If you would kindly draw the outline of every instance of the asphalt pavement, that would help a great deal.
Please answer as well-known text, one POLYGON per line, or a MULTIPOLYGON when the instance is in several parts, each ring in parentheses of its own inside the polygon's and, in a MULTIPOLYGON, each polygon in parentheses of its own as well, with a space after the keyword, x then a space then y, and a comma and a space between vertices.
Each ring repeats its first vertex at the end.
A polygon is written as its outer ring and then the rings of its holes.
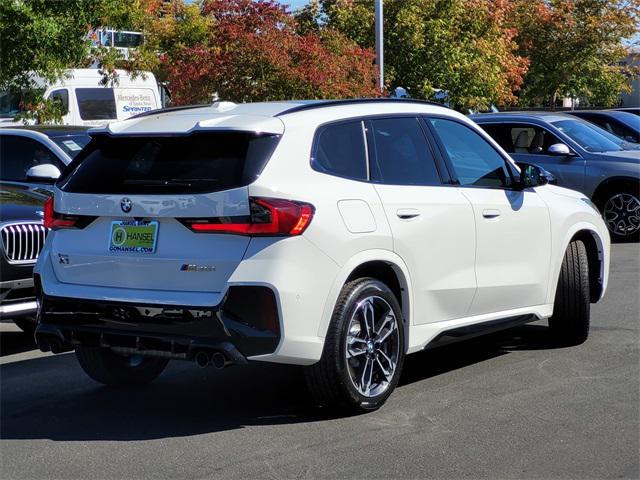
POLYGON ((55 356, 38 352, 29 338, 10 325, 0 326, 0 475, 1 479, 64 478, 90 479, 115 478, 495 478, 593 479, 612 478, 640 478, 640 246, 636 244, 614 245, 609 289, 605 299, 592 307, 592 335, 583 346, 556 349, 548 340, 546 323, 540 322, 486 337, 409 356, 400 385, 381 411, 350 417, 333 417, 309 405, 300 368, 260 364, 217 371, 175 361, 152 386, 130 390, 111 390, 94 383, 83 374, 72 353, 55 356))

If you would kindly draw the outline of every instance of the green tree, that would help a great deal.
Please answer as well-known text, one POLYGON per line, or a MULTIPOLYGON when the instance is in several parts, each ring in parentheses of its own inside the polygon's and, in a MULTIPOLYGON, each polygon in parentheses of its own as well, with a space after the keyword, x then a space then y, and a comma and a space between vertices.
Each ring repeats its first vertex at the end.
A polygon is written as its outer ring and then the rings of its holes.
POLYGON ((106 67, 105 72, 112 72, 120 58, 114 50, 99 49, 92 51, 88 33, 91 28, 109 25, 118 28, 129 28, 141 22, 144 17, 144 2, 140 0, 66 0, 62 1, 44 0, 2 0, 0 4, 0 90, 17 91, 33 87, 33 77, 38 76, 50 83, 62 78, 66 69, 86 66, 96 59, 104 58, 106 67))
POLYGON ((541 105, 555 107, 557 99, 566 96, 587 98, 592 105, 611 106, 616 104, 620 91, 630 91, 630 78, 638 74, 637 70, 618 64, 628 54, 622 42, 636 33, 640 15, 640 0, 518 0, 513 27, 519 31, 516 39, 520 47, 520 54, 530 59, 530 68, 526 75, 521 100, 524 105, 541 105))
MULTIPOLYGON (((445 92, 451 104, 460 109, 483 109, 493 103, 501 105, 512 104, 516 99, 513 93, 519 89, 528 61, 515 53, 517 46, 513 40, 516 31, 506 25, 507 18, 512 14, 512 4, 505 0, 400 0, 385 2, 385 83, 390 90, 398 86, 406 88, 413 97, 431 99, 441 90, 445 92)), ((374 17, 373 2, 369 0, 318 0, 297 14, 302 28, 309 29, 315 24, 317 29, 335 28, 364 47, 373 47, 374 17)))

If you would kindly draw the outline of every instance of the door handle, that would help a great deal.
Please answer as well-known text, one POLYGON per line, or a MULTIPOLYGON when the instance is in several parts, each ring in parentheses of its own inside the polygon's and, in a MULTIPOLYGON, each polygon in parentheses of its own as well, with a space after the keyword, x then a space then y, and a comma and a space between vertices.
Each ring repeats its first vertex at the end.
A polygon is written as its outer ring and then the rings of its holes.
POLYGON ((405 220, 412 219, 417 217, 420 216, 420 211, 416 209, 398 209, 396 213, 398 217, 399 218, 405 220))
POLYGON ((486 209, 484 210, 483 210, 482 214, 484 218, 491 219, 499 217, 501 214, 500 210, 494 209, 486 209))

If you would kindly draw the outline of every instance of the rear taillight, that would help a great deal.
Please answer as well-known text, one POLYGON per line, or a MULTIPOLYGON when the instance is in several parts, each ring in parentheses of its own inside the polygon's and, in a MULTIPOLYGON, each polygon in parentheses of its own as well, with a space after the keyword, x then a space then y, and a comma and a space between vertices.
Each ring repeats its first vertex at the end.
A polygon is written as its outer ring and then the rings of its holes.
POLYGON ((195 232, 210 233, 222 233, 255 236, 289 236, 300 235, 309 225, 314 214, 314 208, 311 204, 280 199, 270 198, 258 198, 252 197, 250 201, 250 215, 242 217, 222 217, 199 219, 181 219, 182 223, 195 232))
POLYGON ((53 197, 51 197, 44 203, 44 224, 45 228, 54 230, 68 228, 84 228, 97 217, 62 214, 55 211, 53 197))

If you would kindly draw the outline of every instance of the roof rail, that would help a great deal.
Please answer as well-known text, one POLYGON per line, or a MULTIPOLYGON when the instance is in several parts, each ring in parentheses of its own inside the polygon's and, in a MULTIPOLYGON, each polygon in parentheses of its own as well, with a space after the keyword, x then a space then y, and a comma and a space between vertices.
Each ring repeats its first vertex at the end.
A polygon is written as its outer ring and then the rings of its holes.
POLYGON ((355 104, 366 103, 414 103, 432 105, 447 108, 449 108, 440 103, 425 100, 401 98, 359 98, 355 99, 327 100, 320 100, 298 105, 282 111, 274 116, 279 116, 291 113, 325 107, 355 104))
POLYGON ((147 111, 131 116, 126 120, 140 118, 164 113, 177 111, 186 110, 211 106, 211 104, 197 104, 195 105, 177 106, 160 108, 147 111))

